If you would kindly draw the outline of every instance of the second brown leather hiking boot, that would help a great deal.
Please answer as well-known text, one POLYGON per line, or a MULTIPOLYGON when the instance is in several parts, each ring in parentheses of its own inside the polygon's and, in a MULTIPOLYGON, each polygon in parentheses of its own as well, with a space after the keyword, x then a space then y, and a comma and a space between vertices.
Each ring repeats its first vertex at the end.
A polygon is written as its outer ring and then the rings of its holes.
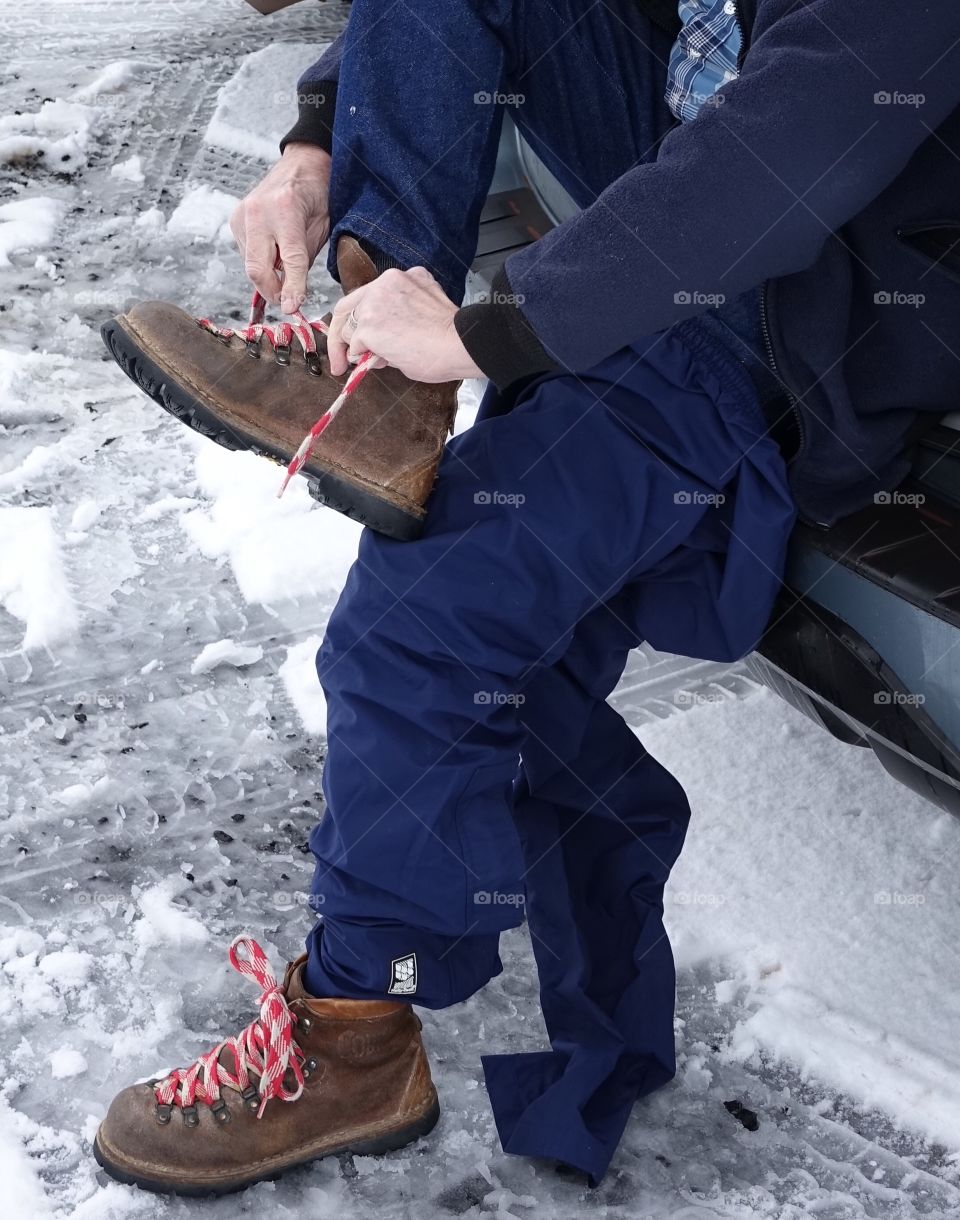
POLYGON ((282 986, 271 972, 257 942, 238 937, 230 951, 232 965, 261 986, 261 1016, 236 1037, 227 1039, 187 1068, 175 1070, 163 1079, 127 1087, 114 1099, 94 1141, 94 1156, 112 1178, 153 1191, 187 1195, 215 1195, 233 1192, 319 1158, 338 1153, 377 1154, 397 1149, 428 1133, 438 1121, 439 1106, 416 1016, 408 1005, 397 1002, 313 998, 305 992, 301 978, 305 957, 289 965, 282 986))
MULTIPOLYGON (((163 301, 148 301, 105 323, 101 331, 106 346, 123 370, 159 405, 195 430, 227 448, 250 450, 288 466, 311 429, 343 391, 348 378, 331 376, 323 335, 307 326, 307 343, 316 350, 305 350, 290 323, 246 328, 255 338, 224 330, 163 301)), ((394 368, 368 371, 314 444, 303 469, 312 497, 383 533, 402 539, 416 538, 422 531, 426 504, 455 414, 457 383, 429 384, 412 382, 394 368)), ((342 237, 338 245, 338 269, 346 292, 376 278, 373 263, 352 237, 342 237)))

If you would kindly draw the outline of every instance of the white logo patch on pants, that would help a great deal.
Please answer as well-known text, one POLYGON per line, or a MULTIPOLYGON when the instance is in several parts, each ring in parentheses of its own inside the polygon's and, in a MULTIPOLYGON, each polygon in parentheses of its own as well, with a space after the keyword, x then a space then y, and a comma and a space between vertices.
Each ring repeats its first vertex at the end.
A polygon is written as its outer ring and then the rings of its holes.
POLYGON ((391 963, 391 976, 388 994, 396 994, 405 995, 412 994, 416 991, 417 981, 417 972, 416 955, 414 953, 395 959, 391 963))

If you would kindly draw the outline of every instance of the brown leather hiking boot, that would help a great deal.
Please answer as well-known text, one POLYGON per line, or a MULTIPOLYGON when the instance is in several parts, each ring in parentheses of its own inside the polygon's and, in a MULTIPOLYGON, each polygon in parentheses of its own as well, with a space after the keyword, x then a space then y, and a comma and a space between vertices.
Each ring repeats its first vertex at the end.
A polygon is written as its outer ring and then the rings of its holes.
POLYGON ((338 1153, 377 1154, 397 1149, 428 1133, 438 1121, 439 1106, 420 1032, 420 1022, 408 1005, 398 1002, 311 998, 304 990, 301 977, 305 956, 288 965, 282 987, 271 971, 257 942, 239 937, 229 950, 232 964, 262 987, 261 1016, 236 1037, 227 1039, 187 1068, 174 1070, 165 1078, 127 1087, 114 1099, 94 1141, 94 1156, 112 1178, 153 1191, 186 1195, 215 1195, 233 1192, 319 1158, 338 1153))
MULTIPOLYGON (((262 298, 254 297, 256 312, 249 327, 234 332, 191 317, 177 306, 161 301, 146 301, 101 326, 102 339, 118 364, 159 405, 198 432, 229 449, 250 450, 289 466, 304 438, 344 390, 348 377, 334 378, 330 372, 324 336, 302 317, 270 327, 262 324, 262 298)), ((402 540, 419 536, 443 447, 454 420, 457 383, 429 384, 411 382, 396 369, 369 370, 316 441, 303 469, 312 497, 381 532, 402 540)), ((338 244, 338 267, 345 292, 376 278, 373 263, 352 237, 343 237, 338 244)))

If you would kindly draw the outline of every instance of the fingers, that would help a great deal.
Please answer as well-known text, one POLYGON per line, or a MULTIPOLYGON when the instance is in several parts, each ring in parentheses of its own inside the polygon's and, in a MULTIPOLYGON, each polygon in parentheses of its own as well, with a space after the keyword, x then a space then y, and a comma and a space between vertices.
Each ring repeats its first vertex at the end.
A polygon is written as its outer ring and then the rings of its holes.
POLYGON ((301 308, 306 298, 307 275, 310 264, 304 233, 281 229, 277 237, 277 245, 283 265, 283 280, 281 292, 281 307, 285 313, 291 313, 301 308))
POLYGON ((340 299, 334 308, 327 337, 327 352, 332 374, 339 377, 348 371, 349 366, 348 355, 353 339, 353 325, 347 325, 351 312, 359 303, 364 293, 364 286, 340 299))
POLYGON ((245 239, 243 250, 245 273, 264 298, 273 305, 280 300, 281 280, 276 268, 277 249, 275 237, 270 230, 256 222, 256 218, 248 213, 245 222, 245 239))

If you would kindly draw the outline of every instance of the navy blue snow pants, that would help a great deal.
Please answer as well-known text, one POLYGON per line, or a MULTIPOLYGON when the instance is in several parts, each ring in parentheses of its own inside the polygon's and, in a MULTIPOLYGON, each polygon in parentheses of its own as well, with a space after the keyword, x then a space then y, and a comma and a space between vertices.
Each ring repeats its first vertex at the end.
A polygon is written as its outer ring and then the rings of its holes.
POLYGON ((318 861, 313 892, 322 920, 310 935, 307 985, 314 994, 408 999, 437 1009, 464 1000, 500 971, 498 933, 528 918, 552 1051, 485 1057, 486 1081, 503 1145, 509 1152, 560 1159, 600 1179, 618 1142, 634 1100, 669 1080, 674 1073, 674 967, 662 919, 662 890, 684 839, 690 810, 680 784, 653 758, 606 699, 622 674, 628 651, 645 638, 660 650, 729 661, 753 649, 770 615, 794 514, 781 454, 767 435, 751 384, 735 361, 686 322, 643 349, 626 349, 582 376, 543 377, 509 405, 488 394, 486 418, 448 444, 422 540, 404 544, 367 531, 317 658, 328 706, 327 809, 310 842, 318 861))
MULTIPOLYGON (((624 349, 580 375, 544 376, 501 395, 488 391, 478 424, 448 444, 421 540, 402 544, 367 531, 316 661, 328 704, 327 810, 312 837, 318 922, 308 941, 307 986, 317 995, 404 999, 438 1009, 466 999, 501 970, 498 935, 527 917, 551 1050, 484 1057, 486 1083, 505 1151, 566 1161, 597 1181, 605 1171, 635 1101, 674 1074, 674 965, 663 923, 663 888, 683 843, 690 812, 682 789, 606 701, 637 643, 698 657, 732 661, 754 648, 772 611, 794 515, 781 454, 766 433, 754 383, 737 355, 756 348, 749 311, 708 328, 695 319, 624 349)), ((397 20, 375 0, 354 0, 338 90, 331 201, 334 233, 353 232, 407 264, 426 263, 456 297, 476 239, 476 222, 492 171, 499 120, 496 106, 473 98, 501 82, 526 96, 517 118, 579 202, 585 203, 654 146, 672 120, 662 107, 665 37, 647 24, 630 35, 625 22, 647 22, 630 0, 528 7, 517 0, 423 0, 397 20)))

